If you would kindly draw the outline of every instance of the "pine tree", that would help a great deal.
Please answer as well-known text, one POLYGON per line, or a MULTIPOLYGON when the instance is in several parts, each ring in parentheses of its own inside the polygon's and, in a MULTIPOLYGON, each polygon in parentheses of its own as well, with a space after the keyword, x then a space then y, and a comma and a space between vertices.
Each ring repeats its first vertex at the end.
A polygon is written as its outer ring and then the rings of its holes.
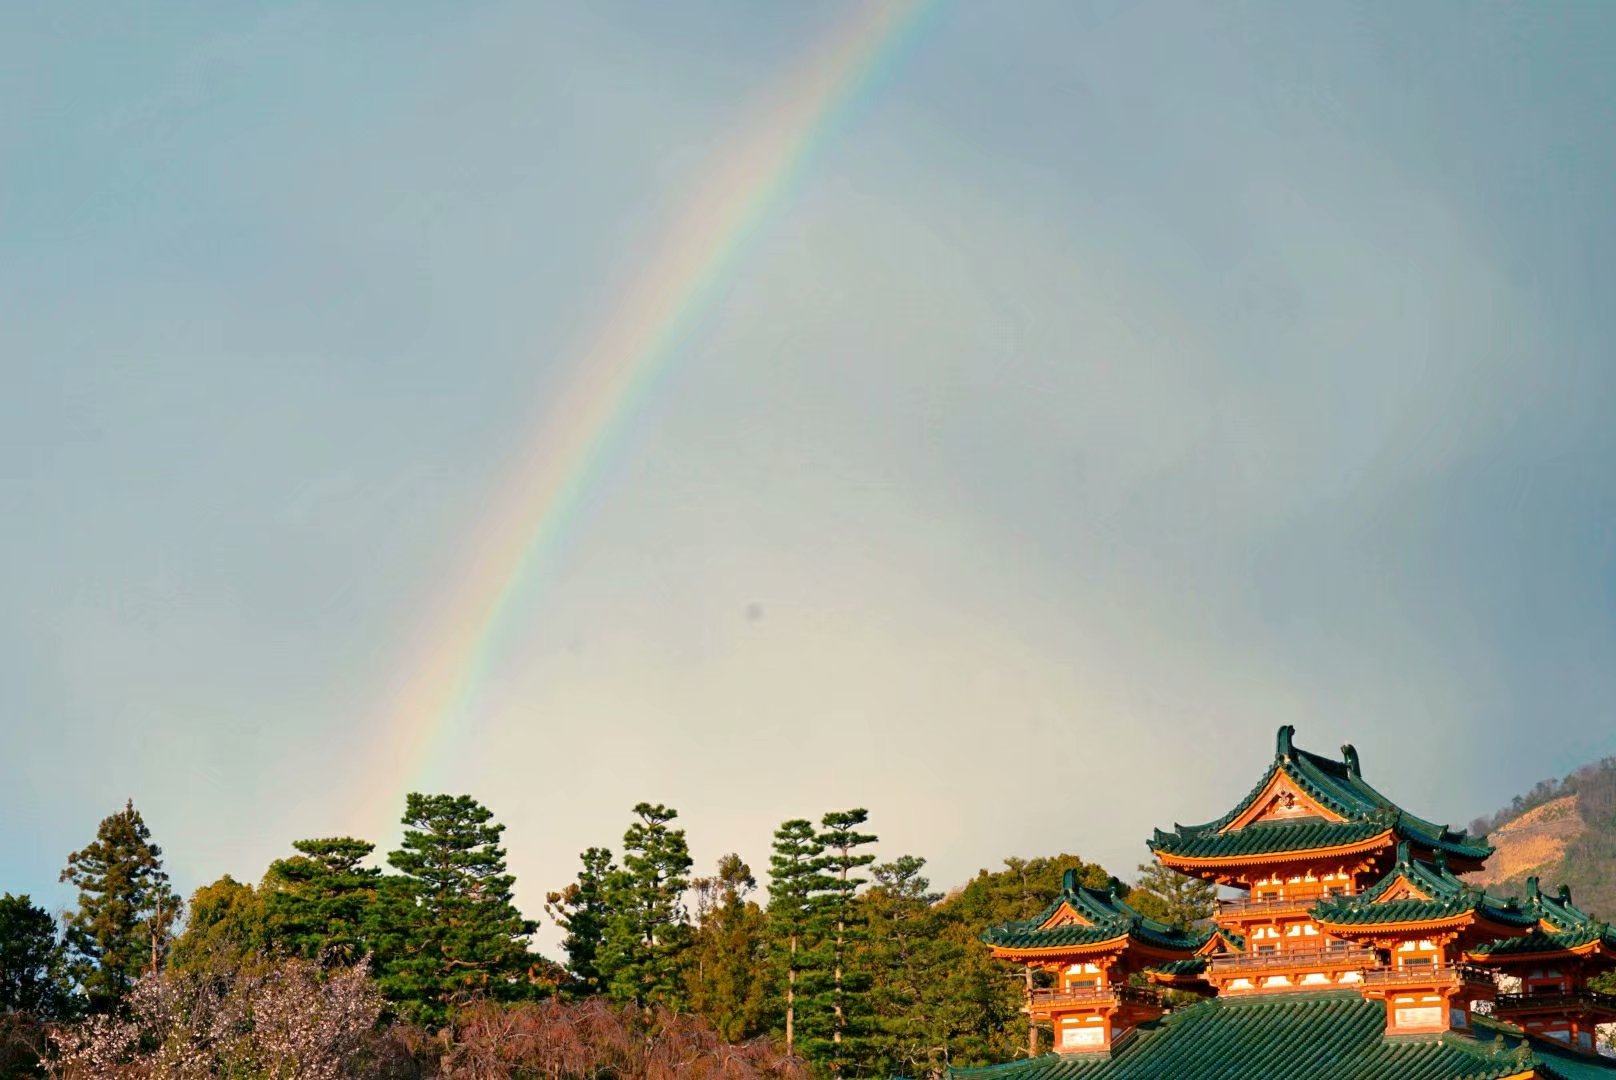
POLYGON ((1128 903, 1142 914, 1166 922, 1188 927, 1212 916, 1216 905, 1216 888, 1211 882, 1188 876, 1156 863, 1138 865, 1140 876, 1134 889, 1127 893, 1128 903))
POLYGON ((768 933, 772 958, 784 992, 784 1035, 788 1055, 796 1052, 804 974, 813 967, 809 955, 815 900, 822 890, 820 861, 824 850, 812 822, 806 819, 792 819, 783 823, 774 834, 770 868, 769 903, 767 911, 768 933))
POLYGON ((388 861, 400 876, 381 880, 371 925, 386 927, 380 983, 385 993, 415 1019, 431 1024, 443 1023, 455 1006, 477 995, 508 999, 523 995, 528 989, 527 973, 537 960, 526 949, 535 924, 523 918, 512 902, 513 877, 506 872, 505 851, 498 845, 505 826, 492 822, 492 812, 471 797, 409 793, 403 822, 406 828, 401 849, 390 853, 388 861))
POLYGON ((609 877, 606 924, 597 963, 612 998, 644 1007, 653 1003, 677 1007, 684 1003, 680 972, 681 954, 689 933, 682 897, 689 884, 687 875, 691 865, 684 830, 668 828, 678 813, 668 807, 641 802, 633 811, 639 819, 625 832, 623 866, 609 877))
POLYGON ((0 1018, 13 1013, 24 1013, 41 1022, 65 1020, 73 1015, 77 1005, 68 973, 68 960, 65 947, 58 939, 54 920, 47 911, 32 904, 29 895, 15 896, 8 893, 0 896, 0 1018))
POLYGON ((375 903, 381 870, 361 865, 375 849, 372 843, 347 837, 299 840, 292 845, 299 854, 271 863, 261 887, 269 937, 274 946, 290 954, 325 963, 354 964, 370 950, 364 930, 371 906, 375 903))
POLYGON ((856 872, 874 862, 874 855, 858 850, 876 842, 877 836, 858 831, 868 818, 867 810, 859 809, 827 813, 822 819, 818 841, 823 847, 821 887, 823 900, 815 912, 820 922, 829 974, 828 998, 831 1030, 828 1063, 833 1076, 843 1076, 857 1057, 854 1042, 864 1034, 864 1023, 868 1009, 867 982, 852 966, 853 954, 866 938, 864 914, 856 902, 860 887, 868 881, 856 872))
POLYGON ((762 1033, 767 1002, 766 944, 763 913, 748 898, 757 884, 748 865, 735 853, 720 858, 716 875, 692 882, 697 898, 697 918, 685 967, 688 997, 692 1009, 706 1019, 725 1042, 739 1043, 762 1033))
POLYGON ((67 941, 74 954, 73 970, 93 1009, 101 1012, 114 1006, 142 973, 160 971, 182 903, 171 888, 161 860, 161 849, 150 840, 150 831, 130 800, 125 809, 102 820, 94 843, 70 856, 60 879, 78 888, 78 910, 66 918, 67 941))
POLYGON ((602 993, 606 990, 597 959, 603 944, 607 915, 607 889, 617 870, 609 848, 591 847, 581 854, 582 866, 576 880, 560 891, 548 893, 546 900, 546 911, 566 935, 562 946, 568 957, 567 969, 572 980, 568 991, 583 997, 602 993))
POLYGON ((871 1013, 875 1024, 862 1059, 866 1070, 882 1075, 940 1075, 948 1057, 957 1017, 951 1009, 951 995, 959 989, 954 978, 965 958, 958 942, 947 935, 947 915, 936 906, 941 897, 929 891, 929 881, 922 874, 926 860, 906 854, 891 862, 872 867, 873 884, 859 900, 868 924, 868 943, 860 960, 870 986, 871 1013))

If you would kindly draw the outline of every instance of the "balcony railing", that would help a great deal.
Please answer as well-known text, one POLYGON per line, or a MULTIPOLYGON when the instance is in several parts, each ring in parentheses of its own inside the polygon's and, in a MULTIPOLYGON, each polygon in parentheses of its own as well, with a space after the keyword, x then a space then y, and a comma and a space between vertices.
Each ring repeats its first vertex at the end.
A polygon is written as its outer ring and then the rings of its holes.
POLYGON ((1494 1007, 1496 1012, 1562 1011, 1591 1011, 1616 1013, 1616 995, 1583 989, 1574 991, 1498 994, 1494 1007))
POLYGON ((1347 947, 1338 949, 1324 949, 1268 952, 1264 953, 1223 953, 1213 955, 1209 961, 1209 972, 1219 974, 1278 969, 1303 969, 1316 966, 1325 968, 1346 969, 1373 967, 1377 961, 1374 949, 1361 947, 1347 947))
POLYGON ((1031 991, 1030 1003, 1033 1009, 1042 1011, 1061 1006, 1132 1004, 1160 1005, 1160 995, 1152 988, 1123 985, 1107 985, 1103 986, 1066 989, 1035 989, 1031 991))
POLYGON ((1226 900, 1218 901, 1217 915, 1221 916, 1246 917, 1306 911, 1325 898, 1318 895, 1304 897, 1287 897, 1260 899, 1226 900))
POLYGON ((1441 967, 1423 966, 1393 967, 1377 967, 1364 971, 1364 986, 1411 985, 1466 985, 1491 986, 1495 984, 1492 975, 1486 970, 1468 965, 1461 964, 1441 967))

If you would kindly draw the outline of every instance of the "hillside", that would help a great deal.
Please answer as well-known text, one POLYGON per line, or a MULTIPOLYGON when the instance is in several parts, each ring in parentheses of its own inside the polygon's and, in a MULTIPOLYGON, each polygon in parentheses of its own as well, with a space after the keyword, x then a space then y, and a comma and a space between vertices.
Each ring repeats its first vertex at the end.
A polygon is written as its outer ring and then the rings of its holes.
POLYGON ((1569 884, 1578 907, 1602 917, 1616 920, 1616 757, 1580 769, 1561 780, 1545 780, 1488 818, 1477 819, 1470 828, 1488 832, 1497 849, 1486 870, 1468 877, 1502 894, 1520 894, 1528 876, 1537 875, 1548 890, 1569 884))

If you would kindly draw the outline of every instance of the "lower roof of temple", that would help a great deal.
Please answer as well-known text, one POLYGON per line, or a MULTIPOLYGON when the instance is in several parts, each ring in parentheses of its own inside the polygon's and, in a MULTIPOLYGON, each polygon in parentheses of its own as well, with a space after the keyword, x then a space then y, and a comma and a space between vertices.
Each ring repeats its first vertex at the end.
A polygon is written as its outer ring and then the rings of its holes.
POLYGON ((1051 1055, 994 1066, 952 1070, 950 1077, 986 1080, 1208 1080, 1300 1080, 1307 1077, 1340 1080, 1493 1080, 1533 1074, 1557 1080, 1616 1080, 1616 1061, 1589 1057, 1501 1031, 1484 1018, 1477 1018, 1477 1037, 1452 1032, 1428 1036, 1385 1036, 1385 1004, 1366 1000, 1353 990, 1210 999, 1140 1026, 1109 1053, 1051 1055))

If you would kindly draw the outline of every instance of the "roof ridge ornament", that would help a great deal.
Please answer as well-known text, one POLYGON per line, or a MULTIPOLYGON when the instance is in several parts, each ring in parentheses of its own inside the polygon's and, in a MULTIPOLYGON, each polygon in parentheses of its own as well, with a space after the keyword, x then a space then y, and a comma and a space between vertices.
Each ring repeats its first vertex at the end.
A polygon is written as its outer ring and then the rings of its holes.
POLYGON ((1360 758, 1354 745, 1350 743, 1342 744, 1341 751, 1350 776, 1357 778, 1362 777, 1360 758))
POLYGON ((1397 864, 1402 865, 1410 864, 1411 860, 1410 844, 1404 839, 1399 841, 1397 849, 1396 858, 1397 864))
POLYGON ((1276 756, 1291 760, 1294 756, 1293 740, 1295 732, 1295 726, 1287 724, 1279 727, 1276 740, 1276 756))
POLYGON ((1525 883, 1525 889, 1528 899, 1535 901, 1541 899, 1540 881, 1538 875, 1527 876, 1525 883))
POLYGON ((1062 881, 1062 888, 1064 893, 1075 894, 1077 887, 1077 872, 1075 868, 1068 868, 1063 872, 1062 881))

